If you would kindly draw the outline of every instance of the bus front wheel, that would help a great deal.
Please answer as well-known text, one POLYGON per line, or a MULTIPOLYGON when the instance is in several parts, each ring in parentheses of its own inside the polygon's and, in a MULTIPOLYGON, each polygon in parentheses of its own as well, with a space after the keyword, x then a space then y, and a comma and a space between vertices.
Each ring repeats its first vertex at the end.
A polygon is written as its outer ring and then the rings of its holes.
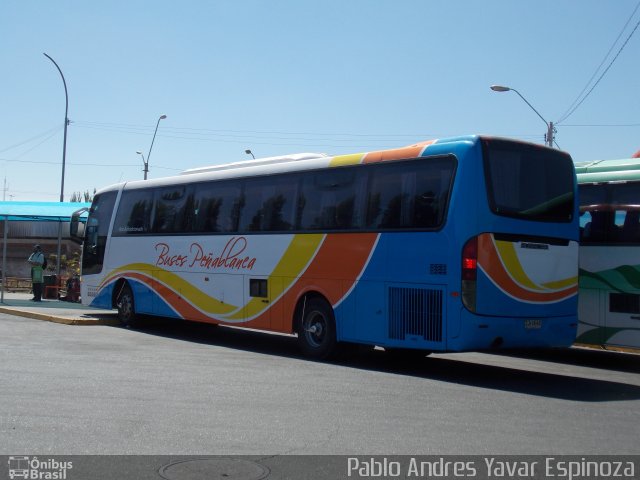
POLYGON ((301 350, 306 356, 321 360, 329 358, 335 352, 336 346, 336 333, 335 320, 332 307, 323 299, 318 297, 309 299, 303 309, 302 318, 298 334, 298 339, 301 350))
POLYGON ((122 288, 117 299, 118 317, 122 325, 122 326, 129 327, 133 326, 135 321, 135 310, 133 293, 129 284, 125 283, 122 288))

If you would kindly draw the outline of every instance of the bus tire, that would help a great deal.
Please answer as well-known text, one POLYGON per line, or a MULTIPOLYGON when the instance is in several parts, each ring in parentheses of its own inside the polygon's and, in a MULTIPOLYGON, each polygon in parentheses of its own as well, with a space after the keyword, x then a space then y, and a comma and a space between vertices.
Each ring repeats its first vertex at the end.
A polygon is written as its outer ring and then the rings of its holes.
POLYGON ((116 303, 118 311, 118 317, 122 326, 125 327, 131 327, 135 326, 135 317, 136 319, 134 298, 132 290, 129 284, 125 283, 122 287, 117 299, 116 303))
POLYGON ((335 319, 333 309, 323 298, 317 297, 312 297, 307 300, 302 313, 302 317, 298 331, 298 342, 301 349, 305 356, 319 360, 329 359, 335 352, 337 345, 335 319))

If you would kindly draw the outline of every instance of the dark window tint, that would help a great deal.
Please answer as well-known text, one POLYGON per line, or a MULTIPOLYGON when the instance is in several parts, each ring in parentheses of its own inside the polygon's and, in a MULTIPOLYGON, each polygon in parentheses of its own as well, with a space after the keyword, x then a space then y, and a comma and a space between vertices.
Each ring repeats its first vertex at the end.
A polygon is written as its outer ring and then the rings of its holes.
POLYGON ((296 193, 297 189, 297 176, 289 175, 287 176, 278 176, 246 180, 244 191, 244 202, 240 217, 239 226, 239 231, 288 231, 293 229, 296 193))
POLYGON ((194 199, 194 211, 195 217, 193 221, 193 231, 198 232, 234 232, 237 227, 237 221, 240 207, 242 203, 242 199, 240 183, 222 182, 214 182, 212 183, 204 183, 196 185, 194 199))
POLYGON ((150 232, 150 221, 152 206, 153 194, 149 189, 137 190, 123 191, 116 217, 113 233, 115 235, 142 234, 150 232))
POLYGON ((635 294, 617 293, 609 293, 609 311, 615 313, 640 314, 640 295, 635 294))
POLYGON ((108 232, 116 198, 118 192, 109 192, 95 196, 90 209, 86 227, 83 250, 82 269, 82 274, 93 274, 100 273, 102 269, 108 232))
POLYGON ((157 189, 155 193, 155 200, 153 224, 153 233, 182 233, 189 230, 192 217, 194 210, 194 198, 193 194, 187 186, 182 185, 157 189))
POLYGON ((607 185, 610 190, 611 202, 615 205, 640 205, 640 183, 636 182, 628 182, 626 183, 614 183, 607 185))
POLYGON ((568 222, 572 220, 574 207, 574 173, 572 160, 568 155, 558 151, 535 146, 521 145, 499 140, 484 140, 484 148, 486 181, 490 206, 494 213, 529 220, 551 222, 568 222))
POLYGON ((588 184, 579 186, 580 212, 580 236, 582 244, 598 244, 605 245, 628 244, 640 244, 640 184, 635 182, 615 184, 588 184))
POLYGON ((341 230, 356 229, 362 227, 361 210, 362 194, 366 180, 366 175, 358 169, 350 168, 337 168, 324 171, 312 172, 304 176, 301 192, 298 199, 298 210, 296 215, 300 230, 341 230))
POLYGON ((455 160, 451 157, 446 157, 378 165, 372 169, 367 203, 366 228, 381 229, 434 228, 442 225, 445 213, 455 167, 455 160))
POLYGON ((257 297, 268 298, 268 284, 266 279, 250 279, 249 284, 249 293, 251 297, 257 297))
POLYGON ((608 203, 607 194, 607 187, 603 184, 590 184, 586 185, 579 185, 578 190, 578 198, 580 206, 601 205, 608 203))

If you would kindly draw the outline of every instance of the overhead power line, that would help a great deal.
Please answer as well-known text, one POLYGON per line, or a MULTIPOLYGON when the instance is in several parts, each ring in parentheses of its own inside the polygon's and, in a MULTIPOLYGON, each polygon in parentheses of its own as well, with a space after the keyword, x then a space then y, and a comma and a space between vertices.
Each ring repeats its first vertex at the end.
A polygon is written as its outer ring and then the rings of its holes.
MULTIPOLYGON (((165 126, 162 131, 171 131, 185 133, 191 133, 203 135, 213 135, 232 136, 235 134, 240 134, 240 136, 254 135, 265 135, 271 137, 274 135, 281 135, 292 136, 309 135, 317 137, 353 137, 360 138, 364 137, 385 138, 394 138, 405 137, 412 138, 424 136, 434 136, 434 133, 405 133, 401 134, 387 133, 359 133, 337 132, 296 132, 265 130, 210 129, 206 128, 178 127, 165 126)), ((108 128, 121 129, 133 131, 153 131, 154 126, 148 125, 123 124, 117 123, 84 121, 74 121, 74 124, 87 127, 91 126, 97 128, 101 127, 108 128)))
POLYGON ((616 128, 625 127, 640 127, 640 123, 634 123, 632 124, 566 124, 562 126, 565 127, 618 127, 616 128))
POLYGON ((590 95, 606 74, 626 46, 633 35, 640 25, 640 19, 636 24, 614 57, 595 82, 588 91, 589 86, 600 70, 611 53, 634 16, 640 7, 640 0, 614 42, 598 67, 581 92, 564 114, 560 118, 556 123, 556 125, 564 121, 572 115, 590 95), (585 91, 588 93, 584 94, 585 91))
MULTIPOLYGON (((279 146, 301 148, 310 147, 317 148, 356 149, 366 151, 397 147, 398 143, 407 144, 422 140, 447 137, 452 134, 434 133, 408 133, 404 134, 390 133, 382 134, 366 133, 304 132, 257 130, 214 129, 166 126, 158 133, 158 137, 186 140, 244 145, 248 143, 255 145, 279 146)), ((136 135, 150 135, 153 130, 153 126, 85 121, 74 121, 73 125, 80 128, 107 131, 118 133, 136 135)), ((508 134, 520 138, 538 138, 539 135, 529 134, 508 134)))
POLYGON ((2 153, 39 139, 44 136, 51 134, 52 132, 55 133, 63 129, 63 125, 58 125, 25 140, 21 141, 17 143, 4 148, 0 149, 0 153, 2 153))

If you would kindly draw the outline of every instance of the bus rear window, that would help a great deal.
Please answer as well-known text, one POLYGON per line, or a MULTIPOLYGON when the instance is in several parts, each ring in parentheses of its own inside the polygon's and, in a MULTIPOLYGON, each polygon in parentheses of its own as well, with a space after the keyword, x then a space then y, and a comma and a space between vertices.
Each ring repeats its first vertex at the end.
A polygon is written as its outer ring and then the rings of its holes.
POLYGON ((572 158, 565 153, 532 145, 525 145, 507 141, 495 140, 485 140, 483 144, 485 163, 485 173, 488 197, 491 210, 498 215, 513 217, 527 220, 549 222, 571 222, 574 211, 574 172, 572 158))

